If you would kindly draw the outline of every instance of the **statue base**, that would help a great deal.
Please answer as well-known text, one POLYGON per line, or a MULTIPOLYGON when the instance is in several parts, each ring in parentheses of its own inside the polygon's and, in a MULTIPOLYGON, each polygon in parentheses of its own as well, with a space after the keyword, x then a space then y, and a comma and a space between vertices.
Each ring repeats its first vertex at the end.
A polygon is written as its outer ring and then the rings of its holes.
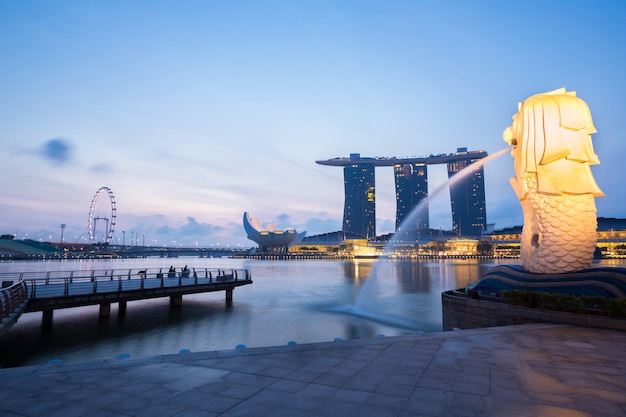
POLYGON ((626 298, 626 268, 602 267, 592 268, 576 272, 556 274, 538 274, 527 272, 519 265, 500 265, 493 268, 478 281, 468 286, 466 290, 471 295, 477 297, 484 296, 501 297, 501 291, 513 290, 536 291, 554 293, 562 293, 579 296, 585 295, 602 296, 609 298, 626 298))

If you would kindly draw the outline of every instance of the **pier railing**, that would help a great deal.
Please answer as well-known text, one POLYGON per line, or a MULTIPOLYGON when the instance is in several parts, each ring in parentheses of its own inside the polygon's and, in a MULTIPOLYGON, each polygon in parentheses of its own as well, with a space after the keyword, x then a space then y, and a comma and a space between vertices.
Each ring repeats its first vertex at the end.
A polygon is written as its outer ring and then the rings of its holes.
POLYGON ((125 311, 127 302, 151 298, 170 297, 170 305, 180 305, 183 295, 208 292, 225 291, 227 305, 232 302, 234 288, 252 283, 251 274, 245 269, 187 268, 178 271, 159 269, 140 269, 77 271, 25 272, 17 273, 0 273, 0 281, 3 287, 0 296, 0 337, 10 328, 24 312, 42 311, 44 327, 51 325, 54 309, 78 307, 90 305, 100 305, 100 317, 109 317, 111 303, 119 303, 120 311, 125 311))
POLYGON ((216 284, 234 281, 247 281, 252 280, 248 270, 240 269, 192 268, 188 270, 170 272, 167 268, 161 269, 121 269, 81 271, 61 271, 8 273, 0 274, 0 281, 18 281, 24 288, 28 287, 27 296, 32 299, 74 295, 92 294, 136 290, 151 289, 191 285, 216 284))
POLYGON ((3 281, 3 287, 0 291, 0 336, 14 323, 24 310, 28 302, 28 292, 26 283, 23 280, 16 283, 10 283, 10 281, 3 281), (4 288, 4 282, 7 282, 7 286, 4 288))

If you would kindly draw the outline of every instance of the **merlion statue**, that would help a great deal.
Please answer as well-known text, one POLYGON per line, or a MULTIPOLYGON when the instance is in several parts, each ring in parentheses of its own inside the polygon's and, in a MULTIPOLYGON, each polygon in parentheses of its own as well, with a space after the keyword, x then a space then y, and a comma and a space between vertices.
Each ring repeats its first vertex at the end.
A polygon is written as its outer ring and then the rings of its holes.
POLYGON ((600 163, 594 152, 590 135, 596 132, 587 104, 573 93, 562 89, 531 96, 518 105, 518 111, 513 117, 513 123, 504 131, 503 139, 513 147, 515 177, 511 179, 511 183, 521 203, 524 215, 524 223, 521 240, 521 262, 524 269, 531 273, 551 274, 580 271, 590 267, 596 246, 597 223, 595 198, 604 196, 593 177, 590 165, 600 163))

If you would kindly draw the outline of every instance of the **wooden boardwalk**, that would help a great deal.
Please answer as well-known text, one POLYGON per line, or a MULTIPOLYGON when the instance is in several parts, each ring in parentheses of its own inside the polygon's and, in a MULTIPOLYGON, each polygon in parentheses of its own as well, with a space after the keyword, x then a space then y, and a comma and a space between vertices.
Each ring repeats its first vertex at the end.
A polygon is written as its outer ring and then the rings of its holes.
POLYGON ((100 305, 100 317, 109 316, 111 303, 119 303, 120 310, 124 311, 128 301, 162 297, 170 297, 170 304, 177 305, 182 303, 182 296, 186 294, 221 291, 225 291, 227 304, 232 302, 234 288, 253 283, 248 270, 239 269, 193 268, 187 271, 169 272, 163 269, 80 271, 53 271, 41 273, 24 273, 0 274, 0 280, 6 288, 2 289, 2 323, 0 327, 0 335, 4 333, 17 319, 22 312, 30 312, 43 311, 44 324, 50 324, 54 310, 91 305, 100 305), (17 296, 22 296, 18 304, 17 296))

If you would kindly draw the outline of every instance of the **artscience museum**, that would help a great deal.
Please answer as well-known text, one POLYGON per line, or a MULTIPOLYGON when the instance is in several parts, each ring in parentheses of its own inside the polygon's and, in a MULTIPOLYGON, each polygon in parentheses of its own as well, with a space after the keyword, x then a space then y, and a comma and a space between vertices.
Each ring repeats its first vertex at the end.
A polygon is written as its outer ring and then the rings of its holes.
POLYGON ((243 225, 249 239, 258 244, 261 251, 275 253, 286 252, 289 245, 295 244, 301 242, 306 234, 306 232, 299 233, 293 228, 287 228, 283 230, 279 230, 274 224, 267 224, 264 228, 258 219, 251 218, 246 211, 243 216, 243 225))

